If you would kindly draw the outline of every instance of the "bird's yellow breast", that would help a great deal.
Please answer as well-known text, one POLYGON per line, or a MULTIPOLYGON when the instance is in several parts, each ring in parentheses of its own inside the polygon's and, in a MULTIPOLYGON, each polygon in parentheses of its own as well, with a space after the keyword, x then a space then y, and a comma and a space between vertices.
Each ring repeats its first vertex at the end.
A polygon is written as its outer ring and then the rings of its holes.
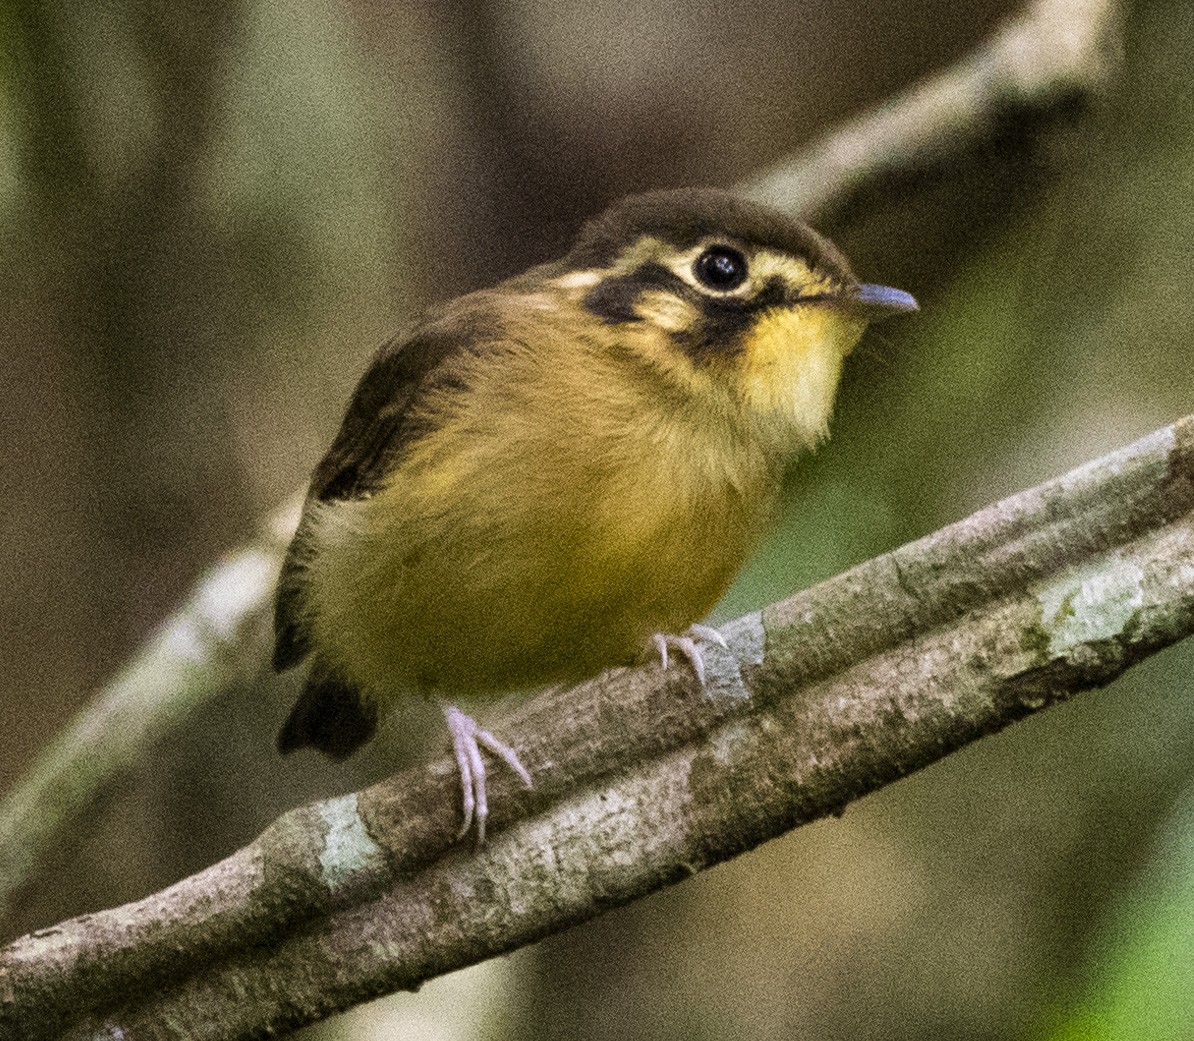
POLYGON ((347 678, 374 693, 433 688, 451 695, 493 693, 584 677, 606 666, 633 660, 656 631, 676 632, 705 616, 723 593, 766 525, 779 486, 779 463, 756 445, 724 401, 693 396, 654 379, 603 339, 571 340, 562 335, 535 352, 511 338, 478 355, 464 384, 422 405, 436 415, 436 432, 412 446, 380 491, 368 499, 314 504, 311 520, 315 551, 308 564, 315 641, 331 664, 347 678))

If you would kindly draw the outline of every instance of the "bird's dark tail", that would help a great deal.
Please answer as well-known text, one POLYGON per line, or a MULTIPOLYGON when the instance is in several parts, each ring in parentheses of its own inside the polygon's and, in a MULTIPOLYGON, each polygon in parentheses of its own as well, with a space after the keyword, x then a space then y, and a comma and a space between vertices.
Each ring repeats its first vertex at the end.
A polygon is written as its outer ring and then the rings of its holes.
POLYGON ((343 681, 313 672, 307 681, 302 693, 279 732, 277 743, 278 750, 284 754, 305 746, 311 746, 336 759, 343 759, 368 742, 375 732, 377 723, 377 708, 373 700, 365 697, 358 688, 343 681))

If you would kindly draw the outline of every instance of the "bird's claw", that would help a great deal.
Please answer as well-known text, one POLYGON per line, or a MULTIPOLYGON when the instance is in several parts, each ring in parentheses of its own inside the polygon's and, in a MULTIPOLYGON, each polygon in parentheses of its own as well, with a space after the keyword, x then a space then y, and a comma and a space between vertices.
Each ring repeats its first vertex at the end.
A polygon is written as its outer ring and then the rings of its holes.
POLYGON ((478 847, 484 844, 489 810, 486 779, 486 767, 481 752, 482 746, 502 761, 519 776, 527 788, 533 787, 532 778, 513 749, 496 739, 492 733, 481 728, 473 718, 453 706, 445 706, 444 712, 453 745, 453 749, 461 778, 463 822, 457 836, 458 840, 465 837, 476 821, 478 847))
POLYGON ((659 654, 662 668, 666 670, 669 665, 669 648, 676 650, 689 661, 702 687, 706 684, 706 677, 703 654, 697 640, 714 643, 726 649, 727 644, 721 633, 712 627, 700 624, 694 624, 689 626, 684 634, 657 633, 652 638, 652 642, 659 654))

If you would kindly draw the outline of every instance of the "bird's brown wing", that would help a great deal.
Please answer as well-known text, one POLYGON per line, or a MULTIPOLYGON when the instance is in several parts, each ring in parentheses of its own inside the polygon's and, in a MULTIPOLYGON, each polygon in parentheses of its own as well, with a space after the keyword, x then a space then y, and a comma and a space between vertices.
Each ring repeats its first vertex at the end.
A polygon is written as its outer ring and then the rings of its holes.
POLYGON ((406 445, 421 432, 410 422, 411 406, 429 385, 451 378, 452 360, 468 352, 473 339, 459 321, 443 325, 426 327, 410 337, 393 339, 381 348, 355 390, 336 439, 314 470, 304 513, 283 565, 276 599, 274 669, 281 672, 301 662, 310 650, 310 639, 305 620, 306 577, 302 559, 312 551, 306 513, 311 503, 367 497, 377 489, 406 445))
POLYGON ((392 467, 393 462, 415 433, 407 422, 412 404, 445 363, 468 348, 463 336, 444 330, 432 330, 406 339, 396 339, 383 346, 355 390, 336 438, 313 472, 308 499, 323 501, 360 498, 373 494, 392 467))

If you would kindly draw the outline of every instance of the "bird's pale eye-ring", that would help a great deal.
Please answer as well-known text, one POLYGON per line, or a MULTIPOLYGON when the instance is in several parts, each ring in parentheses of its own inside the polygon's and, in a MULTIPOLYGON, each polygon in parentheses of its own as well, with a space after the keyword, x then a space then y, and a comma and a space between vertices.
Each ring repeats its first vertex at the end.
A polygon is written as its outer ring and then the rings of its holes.
POLYGON ((741 252, 729 246, 723 245, 714 245, 707 248, 696 258, 693 268, 694 275, 698 282, 710 289, 719 292, 730 292, 740 287, 746 280, 748 273, 748 262, 741 252))

